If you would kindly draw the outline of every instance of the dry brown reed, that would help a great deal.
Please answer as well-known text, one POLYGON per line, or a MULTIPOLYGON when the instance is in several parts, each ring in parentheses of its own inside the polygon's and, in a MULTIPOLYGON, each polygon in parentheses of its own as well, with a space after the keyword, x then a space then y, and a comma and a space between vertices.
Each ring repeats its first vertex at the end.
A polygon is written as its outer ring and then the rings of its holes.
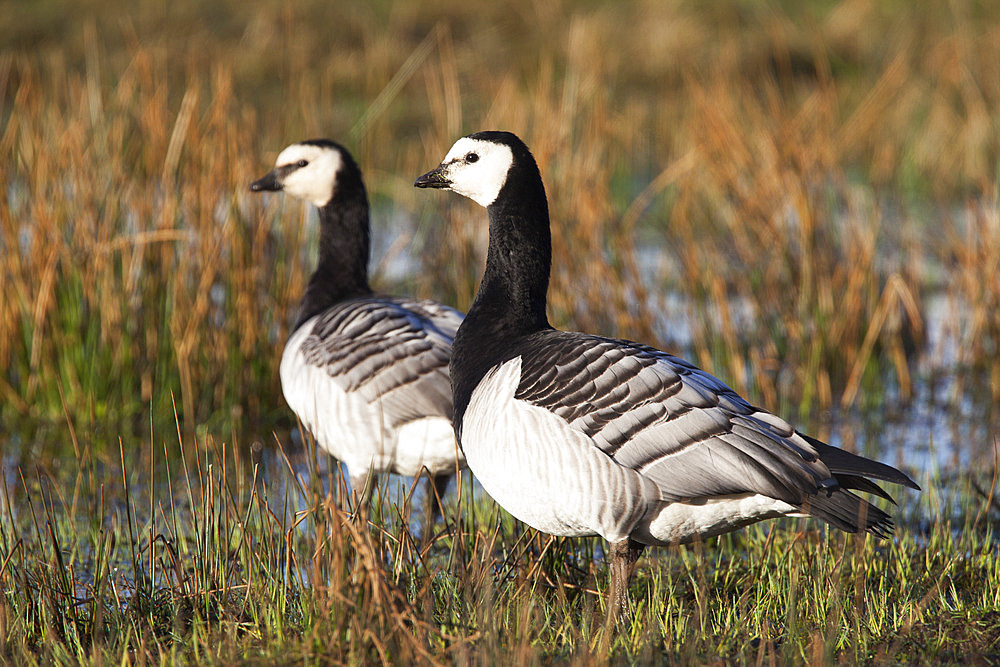
POLYGON ((244 186, 258 162, 245 148, 253 143, 254 115, 241 113, 232 98, 231 76, 221 67, 204 86, 192 83, 174 112, 154 61, 141 51, 111 90, 100 90, 62 70, 39 68, 21 57, 13 63, 18 86, 3 137, 4 151, 16 157, 9 182, 13 190, 3 209, 4 241, 12 260, 4 265, 5 315, 0 334, 6 354, 5 390, 27 416, 44 420, 60 407, 51 392, 62 385, 70 416, 92 414, 125 424, 167 388, 176 391, 189 427, 210 417, 211 411, 195 408, 206 403, 249 412, 250 419, 259 419, 261 389, 276 389, 270 371, 243 361, 273 355, 277 344, 270 326, 284 323, 285 313, 274 313, 271 298, 284 284, 272 278, 270 227, 245 216, 244 186))
MULTIPOLYGON (((328 499, 314 475, 294 502, 276 495, 213 444, 292 425, 279 397, 277 358, 313 259, 314 219, 307 206, 245 192, 283 146, 298 139, 325 135, 344 142, 360 160, 375 207, 375 231, 417 268, 400 286, 376 275, 376 285, 469 306, 486 250, 485 213, 469 203, 413 191, 412 178, 435 165, 458 135, 485 128, 512 129, 535 150, 550 198, 555 241, 550 316, 554 324, 672 346, 688 327, 693 357, 754 399, 776 410, 858 405, 912 384, 929 293, 945 289, 959 365, 990 370, 992 396, 1000 396, 1000 228, 998 214, 1000 12, 988 3, 925 3, 900 12, 875 0, 827 4, 527 2, 214 3, 180 0, 136 14, 127 0, 108 0, 97 15, 86 5, 52 15, 52 3, 14 3, 0 33, 0 394, 0 454, 16 441, 24 458, 52 468, 71 451, 87 477, 54 505, 32 480, 20 480, 26 497, 47 498, 51 532, 21 516, 21 497, 5 500, 0 583, 32 594, 5 598, 0 626, 23 621, 21 645, 0 646, 0 657, 157 661, 176 654, 225 662, 254 659, 365 661, 602 660, 595 543, 556 544, 520 528, 465 486, 450 528, 426 554, 389 516, 366 525, 328 499), (151 472, 148 497, 127 487, 120 496, 150 507, 143 522, 104 512, 101 475, 173 431, 176 404, 182 446, 163 455, 199 478, 163 504, 151 472), (664 294, 681 294, 690 316, 685 323, 661 322, 658 303, 664 294), (651 244, 662 259, 659 273, 638 268, 637 250, 651 244), (129 565, 139 559, 130 579, 108 567, 111 556, 129 565), (66 517, 93 521, 88 531, 66 517)), ((981 651, 995 647, 996 570, 994 538, 942 519, 924 534, 879 546, 804 533, 747 531, 697 549, 665 553, 640 581, 641 619, 615 639, 612 656, 626 660, 744 658, 753 640, 760 660, 904 660, 924 635, 942 644, 912 655, 947 656, 947 634, 982 627, 981 651)), ((973 398, 979 388, 956 383, 952 403, 973 398)), ((952 499, 933 495, 927 506, 958 506, 952 499)))
MULTIPOLYGON (((860 374, 868 368, 876 340, 885 345, 903 394, 910 393, 908 364, 903 349, 908 336, 921 339, 922 321, 919 294, 920 277, 908 273, 904 256, 888 267, 879 253, 887 235, 881 207, 868 192, 851 187, 837 157, 836 124, 832 122, 838 106, 831 90, 822 87, 791 108, 774 103, 779 94, 774 83, 765 81, 762 90, 740 89, 719 80, 706 87, 692 82, 691 89, 697 111, 690 128, 698 165, 677 184, 677 204, 671 213, 671 229, 680 239, 681 288, 687 292, 704 328, 718 327, 724 345, 722 362, 739 390, 748 391, 752 382, 771 405, 792 387, 801 387, 800 401, 828 406, 837 393, 846 407, 857 395, 860 374)), ((700 362, 710 366, 721 350, 710 348, 712 336, 695 336, 700 362)))
POLYGON ((969 201, 965 207, 954 214, 956 219, 950 228, 947 249, 953 255, 948 258, 954 263, 950 285, 953 299, 964 313, 955 319, 963 330, 956 331, 956 338, 961 341, 959 357, 963 364, 982 367, 988 374, 991 394, 995 402, 1000 398, 1000 212, 996 202, 969 201))
POLYGON ((0 243, 8 259, 0 270, 0 391, 4 421, 59 431, 66 416, 92 430, 146 429, 149 414, 169 422, 171 392, 176 395, 185 427, 264 431, 289 421, 277 403, 276 358, 312 259, 308 208, 274 199, 266 205, 245 195, 245 187, 289 141, 323 134, 346 142, 363 165, 375 207, 376 234, 387 235, 395 252, 408 252, 420 270, 399 287, 466 308, 472 300, 485 246, 484 214, 469 204, 429 198, 409 187, 414 176, 434 165, 458 135, 488 127, 512 129, 526 139, 538 158, 551 200, 554 240, 551 316, 555 324, 669 345, 682 337, 656 316, 660 296, 680 292, 688 304, 696 360, 772 408, 851 405, 888 375, 906 394, 920 342, 924 291, 943 285, 975 315, 968 362, 986 364, 996 347, 996 327, 987 326, 992 298, 988 215, 924 218, 967 198, 971 212, 995 209, 999 131, 988 110, 999 105, 1000 17, 982 7, 929 5, 900 18, 872 0, 855 0, 833 10, 672 5, 644 2, 571 8, 558 2, 510 10, 453 1, 429 7, 395 3, 370 7, 272 3, 204 19, 193 4, 156 24, 88 18, 39 49, 13 35, 0 62, 2 177, 8 188, 0 204, 0 243), (639 238, 660 248, 662 275, 642 274, 635 254, 639 238), (386 222, 401 215, 416 222, 400 230, 386 222), (943 276, 926 258, 945 258, 943 276))

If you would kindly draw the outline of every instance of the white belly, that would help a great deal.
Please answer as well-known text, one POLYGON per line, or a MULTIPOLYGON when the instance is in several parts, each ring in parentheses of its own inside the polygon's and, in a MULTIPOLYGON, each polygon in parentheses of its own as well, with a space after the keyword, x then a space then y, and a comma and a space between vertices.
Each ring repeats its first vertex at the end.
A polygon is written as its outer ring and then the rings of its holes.
POLYGON ((440 417, 428 417, 401 425, 395 432, 395 448, 392 471, 402 475, 417 476, 425 466, 432 474, 452 473, 456 472, 456 466, 465 467, 465 460, 458 448, 451 420, 440 417))
POLYGON ((647 516, 637 527, 633 539, 645 544, 663 546, 688 543, 698 538, 707 538, 729 532, 759 521, 781 516, 798 515, 798 509, 788 503, 758 494, 747 493, 709 499, 695 503, 684 503, 678 502, 661 505, 651 510, 647 516))
POLYGON ((280 367, 282 389, 287 403, 314 437, 318 445, 347 466, 352 478, 367 472, 391 472, 415 477, 425 465, 432 474, 454 472, 456 465, 456 445, 451 421, 442 417, 429 417, 409 422, 394 428, 384 420, 377 401, 372 404, 356 393, 346 391, 330 377, 323 368, 306 363, 299 348, 313 326, 310 320, 296 331, 285 346, 280 367))
POLYGON ((659 494, 654 485, 634 471, 620 466, 594 446, 590 438, 570 428, 563 419, 546 410, 513 398, 520 376, 520 358, 515 358, 488 374, 473 393, 463 419, 462 436, 464 452, 470 468, 485 490, 506 510, 518 519, 543 532, 561 536, 601 535, 611 542, 626 538, 651 505, 659 503, 659 494))
POLYGON ((628 537, 644 544, 664 546, 715 536, 761 520, 799 512, 793 505, 758 494, 741 494, 688 502, 663 502, 656 484, 633 469, 621 466, 598 448, 588 436, 569 427, 565 420, 549 411, 514 398, 520 375, 520 358, 516 358, 488 374, 473 393, 463 419, 462 442, 469 467, 485 489, 507 512, 540 531, 561 536, 600 535, 612 543, 628 537))

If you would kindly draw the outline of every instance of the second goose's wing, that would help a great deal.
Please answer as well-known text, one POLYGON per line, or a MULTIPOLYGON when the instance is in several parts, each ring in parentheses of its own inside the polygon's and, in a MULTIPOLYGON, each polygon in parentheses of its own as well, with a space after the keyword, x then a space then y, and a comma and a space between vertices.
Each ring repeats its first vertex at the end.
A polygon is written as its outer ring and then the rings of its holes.
MULTIPOLYGON (((436 320, 450 321, 449 317, 437 317, 425 302, 393 297, 372 297, 344 301, 305 325, 313 328, 300 347, 305 362, 325 370, 332 380, 347 392, 355 392, 371 403, 376 404, 385 423, 393 427, 429 416, 451 418, 453 411, 448 365, 454 331, 448 326, 440 326, 436 320)), ((450 310, 436 303, 441 310, 450 310)))
POLYGON ((429 299, 412 299, 400 297, 392 297, 393 301, 431 323, 435 329, 447 339, 449 348, 464 318, 463 314, 458 310, 429 299))

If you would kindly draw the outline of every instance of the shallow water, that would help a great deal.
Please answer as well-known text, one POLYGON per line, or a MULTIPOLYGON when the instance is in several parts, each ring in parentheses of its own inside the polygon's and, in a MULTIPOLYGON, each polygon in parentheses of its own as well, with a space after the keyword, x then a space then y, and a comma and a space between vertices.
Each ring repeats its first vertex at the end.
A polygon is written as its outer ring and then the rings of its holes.
MULTIPOLYGON (((861 401, 849 411, 832 409, 814 417, 814 424, 831 444, 852 449, 905 470, 926 489, 929 480, 958 477, 967 472, 986 472, 995 466, 999 415, 991 396, 988 377, 961 367, 960 332, 963 328, 954 303, 943 293, 928 296, 924 301, 927 332, 926 346, 912 363, 913 393, 909 399, 902 398, 894 386, 887 387, 881 400, 870 406, 861 401)), ((664 300, 668 307, 660 311, 661 317, 669 319, 670 330, 679 343, 692 341, 687 305, 681 296, 672 293, 664 300)), ((382 488, 386 498, 402 498, 410 491, 412 479, 391 475, 383 480, 382 488)), ((301 451, 301 435, 294 431, 289 437, 300 453, 291 457, 294 471, 303 479, 308 479, 307 457, 301 451)), ((419 483, 411 500, 412 507, 421 507, 426 486, 419 483)), ((283 460, 269 452, 265 459, 272 466, 286 467, 283 460)), ((320 468, 325 478, 328 464, 337 465, 325 457, 320 457, 320 468)), ((474 483, 474 494, 481 494, 483 489, 474 483)), ((453 495, 455 487, 453 482, 448 492, 453 495)), ((894 495, 910 493, 897 489, 894 495)))
MULTIPOLYGON (((942 290, 923 297, 926 344, 910 361, 914 392, 911 398, 905 400, 888 380, 879 401, 857 401, 857 406, 846 412, 835 409, 811 416, 809 423, 797 425, 834 443, 906 469, 918 480, 940 475, 993 469, 1000 423, 1000 412, 993 401, 988 376, 963 366, 963 331, 968 330, 966 309, 942 290)), ((646 277, 650 311, 657 315, 653 330, 669 350, 691 359, 696 332, 690 317, 691 305, 681 293, 663 289, 675 279, 666 252, 651 242, 638 247, 637 260, 641 273, 646 277)), ((420 268, 419 243, 408 242, 422 235, 418 220, 389 210, 374 216, 373 257, 382 258, 377 269, 384 284, 405 282, 420 268)), ((4 482, 9 490, 21 486, 17 467, 37 461, 40 446, 22 442, 17 433, 0 433, 4 482)), ((285 490, 287 466, 275 449, 272 434, 235 434, 237 446, 248 447, 255 439, 267 443, 261 463, 261 474, 285 490)), ((294 431, 277 435, 289 450, 294 472, 308 478, 308 460, 300 434, 294 431)), ((383 486, 386 498, 401 498, 409 491, 412 480, 389 476, 383 486)), ((730 314, 738 331, 743 322, 749 330, 752 307, 735 298, 730 304, 730 314)), ((74 460, 47 460, 46 471, 54 477, 75 476, 74 460)), ((176 434, 159 434, 156 456, 163 457, 162 441, 175 442, 176 434)), ((220 302, 225 299, 225 285, 218 284, 212 287, 212 299, 220 302)), ((423 484, 417 486, 412 505, 420 507, 425 492, 423 484)), ((0 494, 0 513, 6 511, 7 498, 0 494)), ((218 439, 231 439, 233 434, 208 434, 218 439)), ((319 457, 321 470, 326 471, 326 457, 319 457)), ((306 247, 301 250, 309 256, 315 249, 306 247)), ((148 434, 142 446, 149 448, 148 434)))

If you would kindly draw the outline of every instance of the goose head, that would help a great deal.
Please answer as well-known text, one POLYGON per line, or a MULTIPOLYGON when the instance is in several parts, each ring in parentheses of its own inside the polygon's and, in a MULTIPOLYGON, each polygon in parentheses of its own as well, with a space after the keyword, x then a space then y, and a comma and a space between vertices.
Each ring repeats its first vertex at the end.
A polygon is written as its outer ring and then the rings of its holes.
POLYGON ((281 151, 272 170, 251 184, 250 188, 252 192, 271 191, 281 191, 310 202, 321 209, 333 198, 339 180, 345 171, 354 165, 353 161, 345 150, 336 143, 326 140, 310 140, 293 144, 281 151))
POLYGON ((525 145, 513 134, 506 132, 485 131, 460 138, 451 148, 439 166, 416 179, 414 186, 422 188, 447 189, 467 197, 484 207, 488 207, 496 201, 523 153, 534 163, 525 145))

